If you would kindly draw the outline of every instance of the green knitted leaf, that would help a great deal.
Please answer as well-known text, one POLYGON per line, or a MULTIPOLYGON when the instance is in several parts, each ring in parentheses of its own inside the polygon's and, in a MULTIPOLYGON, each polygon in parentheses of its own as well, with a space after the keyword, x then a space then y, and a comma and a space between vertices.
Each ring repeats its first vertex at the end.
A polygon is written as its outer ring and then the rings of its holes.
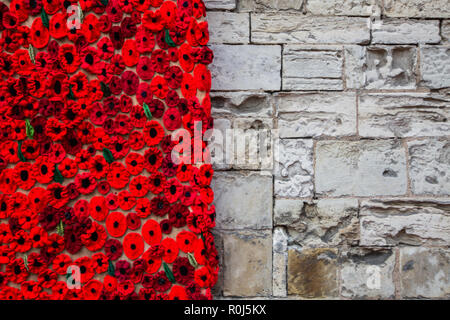
POLYGON ((177 46, 176 45, 173 41, 170 36, 170 33, 168 29, 165 29, 165 41, 169 46, 173 47, 177 46))
POLYGON ((26 124, 26 133, 27 137, 32 138, 33 138, 35 132, 33 127, 30 122, 29 119, 27 119, 25 120, 26 124))
POLYGON ((172 272, 167 264, 168 263, 163 262, 163 267, 167 277, 172 283, 175 283, 176 281, 172 272))
POLYGON ((104 148, 103 151, 103 155, 105 159, 108 163, 110 163, 114 162, 114 159, 112 154, 110 150, 106 148, 104 148))
POLYGON ((18 156, 20 160, 20 161, 25 162, 26 162, 26 160, 23 154, 21 149, 22 143, 22 141, 18 141, 18 156))
POLYGON ((49 19, 47 14, 44 9, 45 8, 42 8, 41 15, 42 22, 44 26, 48 29, 49 27, 49 19))
POLYGON ((60 235, 62 237, 64 237, 64 225, 61 219, 58 225, 57 226, 57 230, 56 228, 58 235, 60 235))
POLYGON ((73 100, 75 100, 75 97, 72 90, 72 85, 69 85, 69 90, 68 99, 73 100))
POLYGON ((30 58, 31 61, 34 65, 35 63, 35 54, 34 47, 30 44, 29 43, 28 51, 30 58))
POLYGON ((108 268, 107 272, 109 275, 114 277, 115 275, 115 268, 113 263, 110 259, 108 268))
POLYGON ((100 0, 102 4, 106 7, 108 4, 108 0, 100 0))
POLYGON ((62 182, 63 184, 64 178, 61 173, 59 169, 58 170, 58 166, 55 166, 54 175, 54 181, 61 184, 62 182))
POLYGON ((152 119, 152 115, 150 110, 147 104, 145 103, 143 103, 143 106, 144 112, 148 120, 151 120, 152 119))
POLYGON ((193 254, 191 253, 187 253, 188 259, 190 264, 196 269, 198 266, 198 264, 193 254))
POLYGON ((29 270, 28 261, 28 255, 25 253, 23 258, 24 262, 24 266, 25 266, 27 270, 29 270))

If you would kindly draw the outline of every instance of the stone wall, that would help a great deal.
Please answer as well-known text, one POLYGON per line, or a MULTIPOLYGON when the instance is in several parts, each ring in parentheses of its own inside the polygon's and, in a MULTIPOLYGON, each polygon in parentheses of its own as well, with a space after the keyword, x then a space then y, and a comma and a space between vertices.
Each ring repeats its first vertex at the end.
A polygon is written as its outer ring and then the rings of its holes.
POLYGON ((223 129, 277 128, 281 139, 273 170, 262 174, 259 165, 217 165, 214 184, 217 212, 217 244, 221 252, 222 270, 215 297, 314 298, 389 298, 450 298, 450 4, 448 0, 206 0, 212 47, 214 51, 212 100, 216 127, 223 129))

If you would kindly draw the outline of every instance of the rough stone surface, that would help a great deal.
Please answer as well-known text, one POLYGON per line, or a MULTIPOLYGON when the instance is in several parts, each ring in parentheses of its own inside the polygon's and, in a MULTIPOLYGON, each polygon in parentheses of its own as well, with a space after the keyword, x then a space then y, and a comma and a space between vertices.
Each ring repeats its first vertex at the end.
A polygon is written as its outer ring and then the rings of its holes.
POLYGON ((412 89, 416 87, 416 71, 417 51, 415 47, 403 46, 393 46, 395 47, 382 46, 372 47, 368 47, 366 61, 367 69, 365 73, 366 78, 365 89, 412 89))
POLYGON ((408 46, 373 46, 367 47, 347 46, 344 52, 346 62, 345 69, 345 75, 347 88, 356 89, 414 89, 416 85, 417 51, 416 47, 408 46))
POLYGON ((272 228, 272 178, 268 176, 264 176, 257 172, 253 173, 225 172, 216 172, 213 180, 212 187, 214 191, 216 211, 221 213, 217 215, 217 227, 221 229, 237 229, 248 228, 253 229, 272 228))
POLYGON ((366 67, 366 63, 367 47, 361 46, 345 46, 344 50, 345 68, 345 72, 344 77, 347 88, 352 89, 356 89, 363 88, 366 82, 366 73, 365 75, 366 67))
POLYGON ((274 152, 275 162, 275 180, 274 191, 276 196, 281 197, 307 197, 311 196, 313 189, 313 185, 312 178, 314 169, 313 168, 313 144, 312 140, 300 139, 293 139, 287 140, 281 139, 279 145, 279 152, 274 152))
POLYGON ((223 45, 212 45, 210 46, 214 53, 214 60, 211 66, 212 80, 212 90, 279 90, 281 83, 280 76, 281 50, 280 46, 273 45, 269 46, 241 45, 243 46, 223 45))
POLYGON ((247 44, 249 41, 249 17, 247 13, 214 12, 208 12, 207 19, 209 25, 210 43, 218 43, 241 44, 247 44))
POLYGON ((430 88, 439 88, 450 87, 450 76, 448 76, 450 73, 450 46, 443 47, 433 46, 426 46, 420 48, 421 60, 422 84, 430 88))
POLYGON ((450 142, 448 138, 443 138, 439 139, 429 139, 413 141, 408 142, 408 146, 410 169, 411 189, 414 194, 435 195, 450 195, 450 142))
POLYGON ((225 263, 223 292, 225 296, 266 296, 272 294, 272 231, 268 230, 264 231, 245 231, 226 233, 223 236, 225 263))
POLYGON ((317 193, 322 195, 326 194, 336 196, 350 195, 363 196, 388 195, 402 195, 406 193, 407 186, 406 177, 406 160, 405 151, 400 143, 396 141, 318 141, 316 148, 315 185, 317 193))
POLYGON ((424 248, 406 247, 400 249, 401 287, 401 294, 405 297, 418 298, 422 297, 429 298, 434 298, 443 297, 450 298, 450 252, 448 249, 432 248, 424 248))
POLYGON ((309 247, 325 247, 343 245, 354 245, 358 244, 359 231, 358 212, 358 201, 355 199, 323 199, 311 202, 304 203, 300 200, 288 199, 275 199, 274 220, 274 225, 281 225, 286 226, 291 243, 309 247))
POLYGON ((393 94, 367 94, 359 96, 359 135, 366 137, 377 137, 381 138, 400 137, 439 136, 445 136, 449 134, 450 130, 450 98, 442 95, 422 93, 413 93, 409 94, 401 93, 393 94))
POLYGON ((277 107, 278 115, 278 125, 281 138, 313 137, 326 136, 332 136, 336 137, 356 135, 356 94, 352 93, 332 93, 306 93, 302 94, 296 93, 289 93, 279 94, 275 96, 274 103, 277 107))
POLYGON ((418 200, 391 199, 393 200, 379 200, 363 201, 361 204, 360 216, 361 226, 360 245, 365 246, 389 246, 401 244, 414 245, 450 245, 450 201, 428 200, 426 199, 418 200))
POLYGON ((276 10, 300 10, 304 4, 305 0, 239 0, 238 5, 239 11, 244 12, 250 11, 253 12, 260 12, 276 10))
POLYGON ((388 299, 394 297, 395 293, 394 276, 393 276, 395 265, 395 255, 391 250, 379 249, 367 249, 353 248, 344 252, 341 257, 341 292, 342 296, 353 299, 376 298, 388 299))
POLYGON ((438 20, 428 20, 424 21, 416 20, 399 20, 385 20, 380 23, 374 23, 372 27, 372 43, 377 44, 413 44, 420 43, 418 44, 431 43, 439 43, 441 39, 440 34, 440 26, 438 20))
POLYGON ((234 168, 251 170, 264 169, 273 170, 273 150, 271 149, 272 119, 238 118, 233 121, 233 126, 235 133, 235 157, 234 168))
POLYGON ((370 39, 370 32, 369 28, 370 22, 367 18, 327 17, 310 17, 299 14, 275 13, 268 13, 266 14, 253 14, 251 17, 251 26, 252 24, 251 37, 252 41, 256 43, 314 43, 318 44, 325 43, 367 43, 370 39))
POLYGON ((370 16, 379 11, 380 9, 376 0, 329 0, 325 1, 321 0, 308 0, 306 8, 309 13, 316 15, 331 15, 366 16, 370 16))
POLYGON ((343 56, 341 51, 337 51, 332 49, 325 51, 313 51, 301 46, 285 46, 283 53, 283 89, 290 90, 341 90, 343 87, 342 75, 343 63, 343 56))
POLYGON ((272 116, 272 108, 270 95, 263 92, 213 92, 210 94, 212 103, 212 114, 215 116, 233 116, 261 118, 267 118, 272 116))
POLYGON ((233 161, 228 158, 232 156, 232 149, 233 145, 231 143, 227 143, 227 139, 233 139, 228 137, 228 133, 231 128, 231 122, 229 119, 225 119, 216 117, 214 120, 214 137, 210 138, 208 146, 211 154, 211 162, 215 170, 223 170, 232 168, 233 161))
POLYGON ((216 9, 231 10, 236 8, 236 0, 204 0, 205 5, 207 9, 216 9))
POLYGON ((286 284, 287 277, 286 273, 287 267, 287 253, 288 237, 286 233, 282 228, 278 227, 274 229, 273 236, 273 295, 277 297, 286 297, 287 293, 286 284))
POLYGON ((389 17, 410 17, 433 18, 450 18, 450 3, 446 0, 434 0, 430 1, 416 0, 384 0, 384 14, 389 17))
POLYGON ((293 249, 289 249, 288 258, 288 294, 295 295, 306 298, 319 298, 336 297, 338 293, 338 276, 337 249, 321 248, 323 249, 303 249, 299 250, 293 249))
POLYGON ((441 34, 442 38, 442 42, 448 44, 450 44, 450 20, 444 20, 442 23, 441 34))

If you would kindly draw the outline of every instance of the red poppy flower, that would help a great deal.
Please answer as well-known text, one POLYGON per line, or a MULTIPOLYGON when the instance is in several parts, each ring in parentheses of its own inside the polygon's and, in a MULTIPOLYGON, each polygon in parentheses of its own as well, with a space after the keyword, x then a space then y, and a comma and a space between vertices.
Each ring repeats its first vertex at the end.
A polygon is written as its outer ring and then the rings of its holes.
POLYGON ((126 66, 130 67, 134 66, 138 63, 139 59, 139 50, 138 52, 136 41, 132 39, 126 39, 124 43, 122 49, 122 55, 126 66))
POLYGON ((160 76, 155 76, 151 82, 150 87, 153 94, 158 97, 158 98, 163 99, 166 97, 168 90, 167 82, 164 78, 160 76))
POLYGON ((129 259, 134 260, 140 257, 142 254, 144 250, 144 243, 143 239, 141 235, 137 233, 128 233, 125 237, 123 241, 124 250, 125 254, 129 259))
POLYGON ((178 50, 179 56, 179 61, 180 65, 185 72, 190 72, 193 70, 194 66, 194 60, 192 56, 192 48, 189 44, 185 43, 186 44, 181 45, 179 51, 178 50))
POLYGON ((182 251, 186 253, 191 252, 194 250, 194 244, 197 237, 193 232, 183 230, 178 233, 176 237, 176 241, 179 247, 182 251))
POLYGON ((81 239, 86 248, 91 251, 97 251, 104 247, 107 237, 107 235, 105 230, 103 226, 95 222, 93 222, 91 227, 87 230, 86 229, 86 233, 81 236, 81 239))
POLYGON ((123 247, 120 241, 119 241, 115 239, 108 239, 105 244, 105 253, 110 260, 116 260, 121 257, 121 256, 123 252, 123 247))
POLYGON ((149 181, 146 177, 142 176, 138 176, 134 178, 131 181, 129 186, 131 194, 135 197, 142 197, 146 195, 148 193, 149 189, 149 181))
MULTIPOLYGON (((162 262, 162 261, 161 257, 154 256, 152 250, 148 249, 143 255, 143 259, 144 259, 147 265, 146 272, 150 274, 152 274, 156 272, 160 269, 162 262)), ((144 281, 145 277, 144 276, 143 285, 145 285, 144 281)), ((151 285, 153 282, 152 280, 151 285)))
POLYGON ((144 127, 144 137, 145 141, 148 146, 153 146, 159 144, 159 143, 164 136, 164 129, 159 122, 153 120, 148 122, 147 122, 144 127))
POLYGON ((155 71, 153 68, 150 58, 146 56, 141 56, 138 62, 136 67, 136 71, 139 77, 143 80, 148 80, 152 79, 153 76, 155 71))
POLYGON ((117 238, 121 237, 125 233, 127 229, 127 225, 125 216, 120 212, 112 212, 107 216, 106 221, 106 226, 108 233, 112 236, 117 238))
POLYGON ((100 24, 98 18, 93 14, 88 14, 88 15, 84 17, 83 22, 81 25, 81 32, 84 36, 85 37, 87 42, 89 43, 93 43, 97 41, 99 39, 101 31, 100 28, 100 24))
POLYGON ((38 18, 34 19, 31 27, 30 34, 31 34, 30 41, 33 46, 39 49, 40 49, 46 46, 49 40, 50 34, 47 28, 43 25, 42 20, 41 18, 38 18))
POLYGON ((136 197, 132 194, 126 190, 122 190, 119 194, 118 196, 118 200, 119 206, 122 210, 127 211, 131 209, 135 206, 136 202, 136 197))
POLYGON ((145 218, 149 216, 151 213, 151 204, 149 199, 145 198, 139 198, 137 201, 135 211, 136 209, 136 214, 141 218, 145 218))
POLYGON ((191 98, 196 96, 197 90, 196 83, 194 79, 191 74, 187 73, 184 73, 183 78, 181 85, 181 91, 184 97, 187 99, 191 98))
POLYGON ((142 19, 142 24, 148 29, 153 32, 157 32, 162 30, 164 26, 163 23, 163 18, 162 18, 160 10, 153 11, 149 10, 148 10, 144 12, 142 19))
POLYGON ((113 188, 117 189, 121 189, 125 187, 129 181, 129 177, 130 175, 126 169, 123 165, 123 164, 117 162, 113 162, 110 166, 110 170, 107 176, 107 180, 113 188))
POLYGON ((164 249, 164 253, 163 258, 166 263, 172 263, 177 257, 179 252, 179 248, 177 242, 171 238, 165 238, 161 243, 164 249))
POLYGON ((67 16, 62 13, 56 13, 56 14, 52 16, 50 20, 49 27, 50 34, 52 37, 56 39, 60 39, 64 38, 67 34, 68 29, 67 28, 67 24, 66 17, 67 16))
POLYGON ((91 279, 93 280, 88 281, 82 288, 84 299, 89 300, 98 300, 102 292, 103 287, 103 283, 97 280, 91 279))
POLYGON ((142 25, 138 27, 136 35, 136 46, 137 50, 141 53, 147 53, 152 52, 152 51, 155 46, 155 39, 154 34, 151 33, 142 25))
POLYGON ((164 114, 163 118, 164 126, 169 130, 174 130, 178 129, 181 125, 181 115, 178 109, 174 108, 168 108, 164 114))
POLYGON ((151 219, 150 219, 143 225, 142 230, 142 235, 144 239, 147 244, 152 245, 158 244, 161 242, 162 236, 160 225, 155 220, 151 219))
POLYGON ((89 212, 92 218, 98 221, 104 221, 109 212, 108 208, 106 204, 106 200, 104 197, 100 196, 95 196, 90 200, 89 205, 89 212))

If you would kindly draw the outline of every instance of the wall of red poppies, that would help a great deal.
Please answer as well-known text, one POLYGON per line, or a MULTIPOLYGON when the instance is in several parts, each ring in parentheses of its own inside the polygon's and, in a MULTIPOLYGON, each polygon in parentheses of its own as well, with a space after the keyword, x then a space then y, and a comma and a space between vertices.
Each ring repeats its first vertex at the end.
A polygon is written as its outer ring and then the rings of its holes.
POLYGON ((174 130, 183 129, 192 135, 192 142, 207 148, 201 137, 194 138, 194 124, 199 123, 203 132, 212 127, 209 93, 212 78, 207 66, 214 56, 207 46, 209 36, 203 0, 8 0, 0 3, 0 117, 0 299, 211 299, 210 288, 216 283, 218 268, 217 252, 210 229, 215 225, 215 212, 210 184, 213 173, 211 165, 199 161, 178 163, 172 159, 172 151, 179 143, 171 135, 174 130))

